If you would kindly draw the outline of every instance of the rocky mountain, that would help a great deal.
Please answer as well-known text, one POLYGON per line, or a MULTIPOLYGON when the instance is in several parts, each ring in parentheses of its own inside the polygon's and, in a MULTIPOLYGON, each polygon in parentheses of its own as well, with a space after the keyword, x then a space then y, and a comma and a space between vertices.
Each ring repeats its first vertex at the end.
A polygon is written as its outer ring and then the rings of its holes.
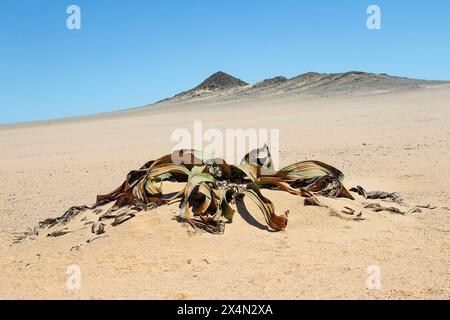
POLYGON ((215 73, 209 77, 196 87, 190 90, 181 93, 174 96, 180 98, 185 97, 191 97, 213 92, 218 91, 228 90, 241 87, 249 85, 247 83, 239 79, 221 71, 215 73))
POLYGON ((402 77, 397 77, 384 74, 380 74, 355 71, 343 73, 322 73, 310 72, 288 79, 282 75, 253 84, 248 84, 242 80, 220 71, 212 75, 196 87, 163 101, 166 102, 193 102, 221 100, 230 100, 244 98, 265 98, 287 96, 296 96, 300 95, 311 96, 321 96, 323 97, 341 95, 365 95, 385 93, 398 91, 411 90, 449 83, 444 81, 419 80, 402 77))

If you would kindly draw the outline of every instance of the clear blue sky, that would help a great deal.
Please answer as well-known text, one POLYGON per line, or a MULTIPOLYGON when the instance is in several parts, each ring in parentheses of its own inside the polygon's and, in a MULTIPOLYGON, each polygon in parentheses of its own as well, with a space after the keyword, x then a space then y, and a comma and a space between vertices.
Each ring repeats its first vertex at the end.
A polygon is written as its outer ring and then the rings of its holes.
POLYGON ((358 70, 429 79, 450 79, 450 0, 407 1, 323 0, 266 0, 146 0, 111 1, 101 0, 1 0, 0 8, 0 123, 8 123, 95 113, 145 105, 192 87, 215 71, 222 70, 252 83, 276 75, 293 76, 309 71, 334 72, 358 70), (371 4, 380 5, 382 12, 382 30, 371 31, 366 28, 366 9, 371 4), (81 7, 81 30, 67 30, 66 25, 66 9, 71 3, 81 7))

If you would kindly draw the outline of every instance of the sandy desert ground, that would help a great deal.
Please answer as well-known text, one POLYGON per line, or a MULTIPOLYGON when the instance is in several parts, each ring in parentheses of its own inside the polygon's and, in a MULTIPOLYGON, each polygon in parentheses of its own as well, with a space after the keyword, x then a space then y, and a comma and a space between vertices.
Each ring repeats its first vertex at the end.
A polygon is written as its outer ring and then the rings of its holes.
POLYGON ((159 106, 79 119, 0 127, 0 298, 113 299, 324 299, 450 299, 450 293, 450 125, 450 85, 365 96, 345 95, 330 97, 291 96, 196 104, 166 103, 159 106), (43 238, 12 244, 13 233, 26 230, 45 218, 58 216, 74 205, 94 203, 96 195, 109 192, 120 184, 130 170, 138 168, 147 161, 169 153, 175 145, 169 138, 175 128, 193 129, 194 120, 202 120, 205 128, 280 128, 280 159, 282 165, 313 158, 329 163, 344 171, 346 187, 361 185, 370 190, 397 191, 412 205, 433 205, 438 209, 403 215, 396 215, 384 212, 364 212, 365 221, 348 221, 331 215, 323 208, 305 207, 300 198, 275 191, 267 191, 280 213, 289 210, 289 224, 286 231, 276 233, 264 231, 248 223, 238 214, 233 224, 227 225, 225 234, 220 236, 194 232, 172 219, 178 212, 174 206, 143 213, 117 227, 108 229, 106 235, 88 243, 81 233, 75 233, 56 238, 43 238), (79 265, 82 277, 80 290, 68 290, 66 268, 71 265, 79 265), (369 290, 366 285, 367 266, 378 265, 381 271, 381 289, 369 290), (80 250, 70 250, 78 244, 80 250))

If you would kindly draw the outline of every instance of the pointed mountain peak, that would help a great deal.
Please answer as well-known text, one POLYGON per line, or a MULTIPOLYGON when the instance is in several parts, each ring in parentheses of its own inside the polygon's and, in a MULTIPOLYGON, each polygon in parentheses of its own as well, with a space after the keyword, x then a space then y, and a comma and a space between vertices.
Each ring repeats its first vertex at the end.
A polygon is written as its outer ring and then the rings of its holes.
POLYGON ((192 90, 224 90, 247 85, 247 83, 239 79, 221 71, 215 73, 209 77, 203 82, 192 90))

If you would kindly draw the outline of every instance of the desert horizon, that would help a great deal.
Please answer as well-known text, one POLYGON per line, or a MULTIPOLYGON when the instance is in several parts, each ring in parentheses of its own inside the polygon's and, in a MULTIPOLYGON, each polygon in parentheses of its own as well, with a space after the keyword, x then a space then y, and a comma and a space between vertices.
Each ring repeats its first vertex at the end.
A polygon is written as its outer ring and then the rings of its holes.
MULTIPOLYGON (((394 76, 383 73, 375 73, 360 71, 350 71, 339 73, 330 73, 308 72, 289 78, 279 75, 250 84, 240 79, 221 71, 216 71, 197 86, 169 97, 141 106, 127 107, 116 110, 97 113, 75 115, 57 118, 7 123, 0 123, 0 129, 5 128, 16 127, 39 124, 44 124, 62 121, 69 121, 96 117, 115 116, 116 114, 131 113, 138 111, 145 110, 151 107, 157 109, 161 104, 167 106, 168 102, 177 103, 181 101, 195 103, 202 103, 205 101, 196 101, 196 96, 206 96, 207 101, 212 102, 215 98, 219 98, 219 102, 242 98, 239 94, 248 91, 252 93, 254 98, 259 94, 263 94, 262 99, 274 98, 278 97, 269 91, 277 90, 277 85, 283 84, 286 88, 286 83, 293 82, 300 82, 300 86, 304 86, 304 90, 298 90, 298 84, 296 89, 303 95, 307 97, 324 97, 351 94, 355 91, 360 94, 381 94, 401 90, 409 90, 431 86, 435 87, 450 84, 450 80, 414 79, 398 75, 394 76), (363 88, 359 87, 352 90, 352 87, 344 87, 341 91, 331 92, 330 87, 318 93, 308 87, 310 83, 317 86, 321 80, 329 80, 334 88, 339 88, 339 77, 347 76, 353 75, 360 76, 352 81, 359 81, 358 85, 362 84, 363 88), (220 81, 231 82, 236 81, 237 86, 228 86, 220 87, 221 97, 214 97, 214 90, 215 86, 220 85, 220 81), (380 84, 366 83, 367 78, 371 78, 385 81, 383 90, 380 88, 380 84), (191 101, 182 101, 186 97, 191 101), (392 82, 397 80, 397 84, 392 82)), ((284 90, 280 96, 288 96, 284 90)))

